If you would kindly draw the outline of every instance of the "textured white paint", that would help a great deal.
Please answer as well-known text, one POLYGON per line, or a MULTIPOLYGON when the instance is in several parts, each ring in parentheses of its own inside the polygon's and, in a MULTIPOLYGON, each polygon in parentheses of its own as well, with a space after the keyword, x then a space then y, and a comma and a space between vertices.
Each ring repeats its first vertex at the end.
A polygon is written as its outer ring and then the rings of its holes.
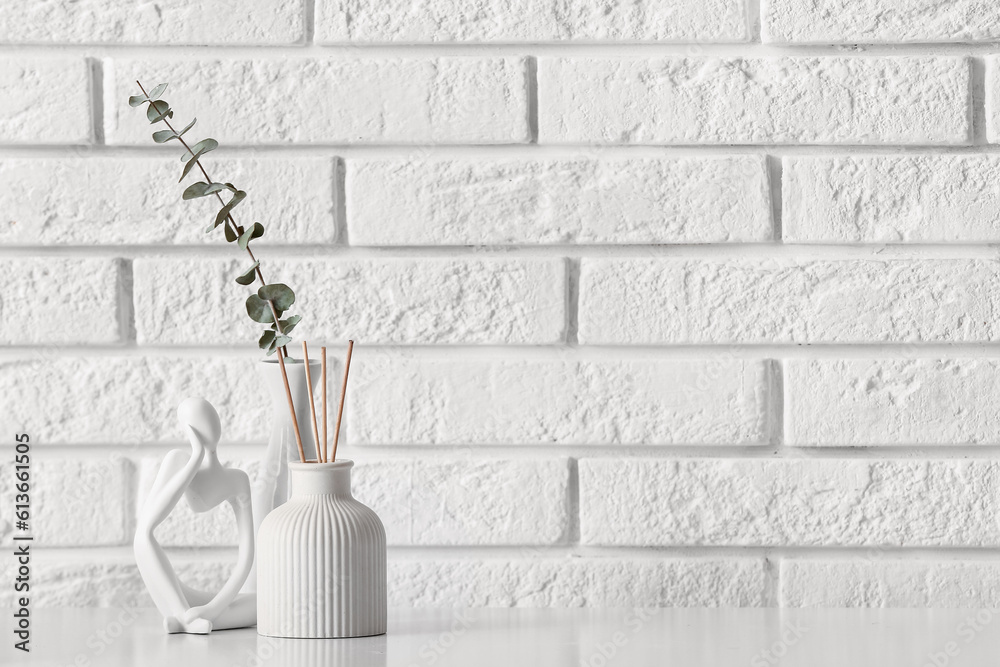
POLYGON ((0 16, 0 43, 29 44, 97 43, 110 44, 290 44, 302 39, 304 31, 304 0, 198 0, 159 0, 155 3, 128 3, 111 0, 75 0, 71 2, 28 2, 7 4, 0 16))
POLYGON ((346 407, 349 441, 360 444, 688 444, 764 444, 768 436, 767 404, 771 389, 769 371, 762 362, 734 360, 723 365, 697 360, 677 362, 647 361, 554 362, 453 360, 424 362, 397 355, 361 353, 352 365, 353 387, 346 407))
POLYGON ((348 160, 346 183, 347 214, 351 243, 361 245, 457 245, 563 243, 602 244, 749 242, 770 240, 772 234, 767 173, 763 159, 755 155, 723 158, 624 159, 579 158, 562 160, 348 160))
POLYGON ((0 271, 4 277, 4 292, 0 297, 0 343, 25 345, 76 344, 105 344, 118 342, 121 337, 119 294, 121 278, 121 261, 112 259, 47 258, 0 259, 0 271))
POLYGON ((29 531, 17 530, 15 524, 15 506, 25 503, 24 498, 17 499, 19 491, 15 486, 15 468, 12 454, 0 469, 0 477, 6 481, 0 489, 0 543, 12 548, 14 536, 31 535, 32 545, 40 548, 57 547, 83 547, 99 545, 121 545, 131 543, 129 498, 131 494, 130 463, 121 454, 113 453, 109 457, 93 460, 55 459, 35 461, 30 469, 29 490, 29 531))
POLYGON ((756 546, 1000 546, 1000 462, 994 460, 910 459, 906 460, 838 459, 642 459, 626 460, 587 458, 580 460, 581 542, 594 545, 671 546, 675 545, 756 546))
MULTIPOLYGON (((543 344, 560 342, 565 325, 564 301, 566 268, 561 260, 481 260, 388 259, 367 261, 323 260, 261 263, 268 280, 293 286, 298 298, 289 312, 304 317, 293 333, 308 340, 346 340, 352 337, 367 344, 390 343, 427 344, 543 344)), ((234 281, 250 264, 249 259, 227 260, 168 258, 138 260, 134 264, 137 339, 140 344, 195 344, 220 345, 235 340, 255 341, 263 328, 249 320, 240 305, 252 291, 234 281), (192 301, 191 293, 205 294, 192 301)))
POLYGON ((545 57, 538 60, 540 142, 551 143, 671 144, 962 144, 969 140, 968 97, 970 76, 968 60, 960 57, 847 58, 841 57, 741 58, 643 58, 545 57))
POLYGON ((761 0, 762 35, 764 42, 785 42, 803 44, 857 43, 916 43, 995 41, 1000 35, 1000 17, 992 0, 808 0, 761 0))
POLYGON ((996 608, 1000 602, 1000 562, 993 560, 980 560, 973 556, 958 560, 901 560, 878 548, 864 550, 862 557, 829 559, 783 559, 781 563, 782 579, 780 605, 792 607, 910 607, 962 608, 977 607, 996 608))
POLYGON ((995 243, 1000 239, 1000 158, 987 155, 949 155, 918 154, 885 156, 793 156, 783 158, 782 195, 782 231, 785 242, 814 243, 932 243, 936 242, 995 243))
POLYGON ((434 2, 415 3, 404 0, 386 0, 377 4, 365 0, 316 0, 316 40, 323 43, 362 42, 561 42, 570 41, 591 42, 676 41, 680 42, 745 41, 748 36, 748 22, 744 0, 659 0, 638 4, 607 4, 592 0, 573 0, 553 5, 526 0, 498 3, 481 0, 438 0, 434 2))
POLYGON ((178 123, 198 116, 203 130, 224 144, 383 143, 524 143, 528 138, 526 63, 522 57, 417 57, 379 58, 362 56, 346 58, 284 58, 180 60, 132 60, 120 58, 105 61, 105 131, 110 144, 150 144, 146 116, 124 104, 137 91, 136 82, 184 82, 163 98, 170 102, 178 123))
POLYGON ((929 359, 895 360, 860 359, 856 360, 795 360, 786 362, 785 398, 787 415, 786 438, 789 443, 802 446, 840 446, 997 444, 1000 440, 1000 418, 992 404, 1000 389, 1000 362, 994 359, 929 359))
POLYGON ((581 267, 580 341, 588 344, 754 343, 989 342, 1000 338, 996 315, 1000 307, 1000 262, 973 260, 863 260, 817 261, 772 258, 722 261, 680 260, 584 260, 581 267))
MULTIPOLYGON (((123 157, 0 159, 0 244, 49 245, 176 244, 226 243, 221 228, 211 235, 204 232, 220 207, 214 196, 182 202, 181 195, 188 184, 205 179, 196 171, 181 184, 176 183, 183 167, 177 158, 185 151, 175 142, 170 142, 171 158, 123 157)), ((214 154, 205 157, 204 164, 214 180, 233 183, 250 194, 232 213, 240 224, 261 221, 266 227, 265 235, 254 244, 289 244, 333 241, 336 235, 333 186, 334 160, 312 158, 216 159, 214 154)), ((201 127, 197 124, 190 132, 201 137, 201 127)))
POLYGON ((89 100, 91 84, 87 60, 79 57, 37 58, 5 54, 0 65, 0 144, 90 144, 93 138, 92 121, 93 116, 89 100))

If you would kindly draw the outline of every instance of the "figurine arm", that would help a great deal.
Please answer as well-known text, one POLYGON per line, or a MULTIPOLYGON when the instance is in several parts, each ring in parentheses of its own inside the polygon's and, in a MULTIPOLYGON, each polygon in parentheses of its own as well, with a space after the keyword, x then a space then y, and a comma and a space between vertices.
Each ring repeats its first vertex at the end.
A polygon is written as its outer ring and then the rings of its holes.
POLYGON ((250 488, 248 482, 245 482, 247 488, 229 501, 236 517, 239 539, 238 560, 228 580, 219 592, 205 605, 191 609, 189 615, 213 620, 230 605, 243 585, 252 567, 254 556, 254 528, 251 505, 250 488))
POLYGON ((182 496, 196 474, 205 454, 204 446, 193 429, 189 428, 192 445, 192 455, 180 470, 172 473, 172 452, 168 454, 161 465, 159 472, 138 520, 138 531, 150 532, 168 516, 182 496))

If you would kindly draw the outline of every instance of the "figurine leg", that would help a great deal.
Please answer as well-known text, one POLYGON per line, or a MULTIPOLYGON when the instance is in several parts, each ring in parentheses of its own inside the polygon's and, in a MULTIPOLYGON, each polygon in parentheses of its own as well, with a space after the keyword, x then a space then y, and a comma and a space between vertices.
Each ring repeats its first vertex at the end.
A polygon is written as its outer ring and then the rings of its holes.
POLYGON ((168 632, 179 632, 183 630, 174 628, 179 624, 170 621, 183 615, 191 606, 185 596, 181 585, 165 553, 150 532, 139 529, 136 534, 134 545, 137 565, 141 575, 156 606, 166 621, 165 625, 168 632))
MULTIPOLYGON (((240 594, 219 614, 211 620, 213 628, 217 630, 250 627, 255 625, 257 612, 255 592, 247 594, 240 594)), ((185 596, 193 606, 205 605, 213 599, 214 594, 207 592, 193 589, 186 585, 181 583, 185 596)))

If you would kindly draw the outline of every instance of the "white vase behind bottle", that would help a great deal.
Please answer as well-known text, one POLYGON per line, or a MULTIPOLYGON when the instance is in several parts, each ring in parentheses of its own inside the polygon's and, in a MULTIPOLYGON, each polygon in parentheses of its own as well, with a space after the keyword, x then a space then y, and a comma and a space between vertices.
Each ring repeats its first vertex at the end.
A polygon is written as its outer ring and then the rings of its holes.
POLYGON ((272 511, 261 524, 257 541, 258 633, 268 636, 304 638, 340 638, 383 634, 386 630, 386 552, 384 528, 376 513, 351 496, 351 460, 339 460, 332 463, 290 463, 291 495, 287 502, 272 511))
MULTIPOLYGON (((259 372, 271 402, 270 427, 267 448, 260 462, 252 487, 252 504, 255 536, 259 532, 259 528, 266 515, 289 499, 289 484, 288 463, 300 460, 281 369, 275 356, 259 362, 259 372)), ((306 458, 315 460, 316 454, 311 425, 311 417, 304 362, 288 357, 285 361, 286 373, 296 412, 306 458)), ((257 558, 241 592, 255 592, 257 588, 257 558)), ((310 360, 310 375, 315 393, 319 384, 321 375, 319 362, 310 360)))

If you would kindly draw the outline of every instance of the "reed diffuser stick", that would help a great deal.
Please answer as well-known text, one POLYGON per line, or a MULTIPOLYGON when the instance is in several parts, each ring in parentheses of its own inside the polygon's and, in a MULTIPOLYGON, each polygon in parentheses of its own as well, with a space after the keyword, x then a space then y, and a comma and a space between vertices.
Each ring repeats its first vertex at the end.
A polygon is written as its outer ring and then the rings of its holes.
POLYGON ((333 449, 331 460, 335 463, 341 425, 342 417, 346 394, 350 366, 354 342, 350 339, 345 365, 345 370, 339 404, 336 424, 335 429, 333 449))
POLYGON ((327 408, 328 403, 327 396, 327 347, 321 347, 322 405, 323 440, 322 453, 322 461, 327 462, 328 425, 327 408))
POLYGON ((306 462, 304 450, 292 396, 289 384, 283 356, 277 355, 284 384, 287 399, 290 409, 294 433, 295 435, 301 462, 304 463, 306 462))
POLYGON ((303 340, 302 346, 307 384, 307 388, 314 439, 314 447, 316 451, 316 462, 321 462, 319 446, 319 437, 315 404, 311 378, 311 373, 308 354, 307 342, 303 340))

